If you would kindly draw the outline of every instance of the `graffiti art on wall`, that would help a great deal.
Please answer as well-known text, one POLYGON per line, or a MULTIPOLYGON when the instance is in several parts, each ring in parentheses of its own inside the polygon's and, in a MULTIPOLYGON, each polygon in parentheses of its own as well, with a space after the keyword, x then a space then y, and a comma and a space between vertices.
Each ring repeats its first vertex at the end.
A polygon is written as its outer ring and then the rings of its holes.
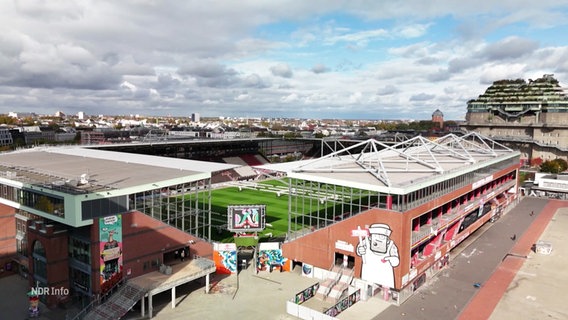
POLYGON ((215 243, 214 246, 214 259, 217 273, 227 274, 236 273, 237 271, 237 246, 233 243, 215 243))
POLYGON ((122 251, 123 253, 122 240, 122 215, 114 215, 112 216, 103 217, 99 219, 100 259, 100 281, 101 285, 108 281, 114 284, 121 277, 123 264, 122 251))
POLYGON ((302 267, 302 274, 303 276, 312 278, 313 276, 313 266, 309 264, 304 263, 302 267))
POLYGON ((338 315, 345 310, 353 305, 360 300, 360 289, 359 289, 353 293, 347 297, 346 297, 330 308, 324 311, 324 314, 334 317, 338 315))
POLYGON ((219 254, 220 254, 222 258, 222 265, 232 273, 236 273, 237 271, 237 252, 235 251, 220 251, 219 254))
POLYGON ((312 286, 307 288, 300 292, 295 295, 295 300, 293 301, 297 304, 301 304, 315 296, 320 285, 321 284, 317 283, 312 286))
POLYGON ((359 236, 359 242, 357 246, 357 253, 363 259, 361 279, 391 288, 395 287, 394 274, 394 268, 400 264, 398 249, 395 243, 390 238, 392 231, 388 224, 377 223, 371 225, 368 230, 368 235, 364 237, 359 236))
POLYGON ((286 264, 287 258, 282 257, 282 250, 278 249, 273 250, 260 250, 259 252, 257 266, 258 270, 261 271, 271 270, 275 267, 281 268, 286 264))

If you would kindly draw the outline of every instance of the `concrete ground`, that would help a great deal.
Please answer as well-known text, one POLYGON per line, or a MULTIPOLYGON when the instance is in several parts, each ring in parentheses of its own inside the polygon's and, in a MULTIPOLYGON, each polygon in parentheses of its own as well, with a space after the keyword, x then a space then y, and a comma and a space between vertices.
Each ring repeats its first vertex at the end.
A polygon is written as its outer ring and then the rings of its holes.
POLYGON ((516 274, 491 315, 490 319, 496 320, 503 319, 559 319, 568 319, 568 305, 566 301, 565 294, 568 288, 568 251, 568 236, 566 232, 568 225, 568 208, 562 208, 557 211, 539 239, 552 243, 552 250, 549 255, 537 253, 531 251, 522 267, 516 274))
POLYGON ((27 294, 30 289, 28 284, 28 280, 23 278, 19 275, 12 275, 0 278, 0 320, 22 320, 26 319, 47 320, 64 320, 68 310, 59 308, 50 310, 43 303, 39 303, 40 313, 38 317, 30 318, 28 310, 29 306, 29 302, 27 294))
MULTIPOLYGON (((388 319, 533 319, 568 319, 568 306, 562 297, 568 288, 568 273, 563 272, 568 266, 568 247, 562 245, 568 241, 568 235, 563 231, 568 229, 568 202, 552 201, 526 197, 510 212, 495 223, 487 225, 475 233, 454 251, 449 268, 441 273, 436 279, 422 287, 420 291, 400 306, 392 306, 376 298, 360 302, 336 317, 343 320, 388 319), (529 247, 539 239, 549 241, 553 247, 551 255, 536 254, 529 247), (481 288, 474 288, 474 282, 481 282, 481 288), (510 238, 516 233, 515 240, 510 238)), ((232 318, 258 320, 272 319, 285 320, 296 319, 286 313, 285 301, 293 298, 296 293, 315 283, 317 279, 303 277, 297 272, 255 273, 250 266, 237 275, 212 277, 213 287, 209 295, 204 293, 203 283, 196 282, 181 286, 176 291, 176 308, 172 309, 170 304, 171 294, 167 291, 154 297, 154 319, 198 319, 202 320, 232 318)), ((27 319, 27 281, 15 276, 0 278, 0 319, 27 319)), ((42 319, 65 319, 65 310, 48 310, 43 308, 42 319)), ((137 305, 125 319, 140 319, 140 311, 137 305)))
MULTIPOLYGON (((212 278, 211 282, 213 286, 209 294, 205 294, 202 283, 194 283, 178 287, 176 298, 176 309, 171 309, 171 290, 154 296, 155 319, 166 319, 170 320, 183 319, 224 319, 230 316, 234 316, 239 319, 295 319, 287 315, 285 301, 293 298, 295 294, 316 283, 317 279, 303 277, 297 273, 283 272, 263 272, 256 274, 251 266, 247 269, 241 270, 239 274, 224 277, 218 275, 212 278)), ((129 313, 127 319, 138 319, 139 314, 136 310, 129 313)))

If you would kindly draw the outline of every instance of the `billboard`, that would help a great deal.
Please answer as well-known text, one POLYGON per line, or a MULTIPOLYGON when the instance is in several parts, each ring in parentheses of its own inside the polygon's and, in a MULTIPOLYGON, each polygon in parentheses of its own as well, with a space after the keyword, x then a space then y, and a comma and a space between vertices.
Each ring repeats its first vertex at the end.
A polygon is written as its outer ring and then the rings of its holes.
POLYGON ((228 208, 228 225, 227 229, 232 232, 251 232, 264 230, 265 226, 265 217, 266 205, 230 205, 228 208))
POLYGON ((103 217, 99 219, 100 259, 100 278, 101 288, 105 289, 102 285, 108 282, 110 286, 120 279, 122 275, 121 273, 123 264, 122 249, 122 215, 114 215, 112 216, 103 217))

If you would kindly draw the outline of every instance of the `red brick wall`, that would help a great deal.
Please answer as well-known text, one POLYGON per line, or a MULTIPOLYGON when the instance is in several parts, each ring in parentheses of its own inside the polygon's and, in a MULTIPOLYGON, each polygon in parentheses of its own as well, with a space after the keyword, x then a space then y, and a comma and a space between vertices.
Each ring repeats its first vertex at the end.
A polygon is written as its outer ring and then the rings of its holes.
MULTIPOLYGON (((33 248, 36 241, 40 241, 44 248, 47 262, 47 286, 50 288, 69 288, 69 280, 68 235, 66 231, 58 232, 54 232, 48 229, 44 232, 30 228, 28 226, 28 248, 30 255, 30 273, 34 274, 33 255, 33 248)), ((64 302, 71 297, 60 297, 64 300, 59 301, 59 297, 52 295, 48 295, 46 304, 50 307, 56 306, 60 302, 64 302)), ((33 277, 29 277, 30 287, 35 285, 33 277)), ((29 220, 28 225, 33 224, 29 220)))
MULTIPOLYGON (((173 251, 189 245, 190 251, 188 257, 190 259, 196 255, 208 258, 213 260, 213 246, 207 242, 186 233, 174 227, 152 218, 140 212, 132 212, 122 215, 123 267, 124 276, 133 277, 139 276, 146 273, 158 270, 158 266, 151 267, 151 262, 156 261, 163 262, 163 256, 165 252, 173 251), (143 269, 146 262, 147 269, 143 269)), ((93 243, 91 247, 92 253, 92 258, 93 274, 100 274, 99 247, 99 229, 98 220, 95 220, 91 232, 91 239, 93 243)), ((93 288, 96 293, 100 291, 99 277, 93 277, 93 288)))
MULTIPOLYGON (((365 229, 369 226, 376 223, 383 223, 388 224, 393 231, 390 237, 399 248, 399 252, 404 249, 400 247, 409 241, 402 241, 403 234, 401 231, 405 222, 402 214, 379 209, 372 209, 323 229, 305 236, 296 241, 284 243, 282 247, 284 257, 308 263, 320 268, 327 269, 331 267, 336 252, 355 257, 355 276, 360 278, 361 274, 362 260, 356 253, 356 249, 359 241, 358 237, 351 237, 351 230, 365 229), (336 241, 342 241, 353 247, 353 252, 343 250, 336 248, 336 241)), ((409 263, 409 257, 400 254, 400 266, 404 263, 409 263)), ((398 270, 399 268, 395 268, 395 275, 399 277, 398 270)))
POLYGON ((16 255, 16 240, 15 238, 16 234, 15 209, 6 205, 0 204, 0 269, 4 269, 6 264, 16 255))
MULTIPOLYGON (((282 244, 282 248, 284 257, 310 264, 320 268, 327 269, 331 267, 336 252, 355 257, 355 277, 361 277, 362 259, 356 253, 358 241, 358 237, 351 237, 351 230, 356 230, 358 226, 363 229, 374 223, 386 223, 392 231, 391 238, 398 247, 400 263, 398 267, 394 267, 396 287, 400 289, 402 276, 409 273, 411 244, 412 219, 444 204, 472 190, 473 186, 469 185, 449 193, 404 213, 393 212, 380 209, 372 209, 323 229, 307 235, 297 240, 282 244), (354 253, 335 248, 338 240, 353 246, 354 253)), ((496 179, 518 168, 518 164, 505 169, 493 174, 493 178, 496 179)), ((441 254, 446 254, 446 247, 441 254)))

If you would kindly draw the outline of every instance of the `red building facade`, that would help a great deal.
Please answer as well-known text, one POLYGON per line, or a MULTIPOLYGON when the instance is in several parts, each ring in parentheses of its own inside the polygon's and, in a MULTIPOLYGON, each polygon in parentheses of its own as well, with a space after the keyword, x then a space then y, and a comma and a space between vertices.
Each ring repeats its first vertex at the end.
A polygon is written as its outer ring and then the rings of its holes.
MULTIPOLYGON (((481 160, 471 172, 466 165, 460 168, 461 172, 445 176, 435 173, 431 179, 423 178, 420 184, 410 181, 408 192, 381 194, 366 202, 378 201, 357 213, 352 211, 354 206, 336 207, 334 223, 323 226, 319 220, 311 232, 283 244, 283 255, 297 263, 308 264, 325 272, 335 265, 342 265, 353 270, 355 278, 354 285, 368 296, 379 294, 385 299, 394 303, 402 303, 416 290, 449 262, 452 249, 485 223, 498 219, 517 198, 519 161, 517 152, 506 151, 499 160, 492 160, 484 166, 481 160)), ((311 167, 299 171, 303 179, 306 171, 313 170, 316 179, 321 179, 322 174, 311 167)), ((329 190, 339 190, 339 186, 325 186, 329 190)), ((303 222, 313 221, 304 216, 303 222)), ((330 176, 325 176, 325 181, 331 181, 330 176)), ((336 200, 346 195, 335 195, 336 200)), ((333 168, 334 172, 340 172, 338 168, 333 168)), ((353 202, 353 195, 347 201, 353 202)))

